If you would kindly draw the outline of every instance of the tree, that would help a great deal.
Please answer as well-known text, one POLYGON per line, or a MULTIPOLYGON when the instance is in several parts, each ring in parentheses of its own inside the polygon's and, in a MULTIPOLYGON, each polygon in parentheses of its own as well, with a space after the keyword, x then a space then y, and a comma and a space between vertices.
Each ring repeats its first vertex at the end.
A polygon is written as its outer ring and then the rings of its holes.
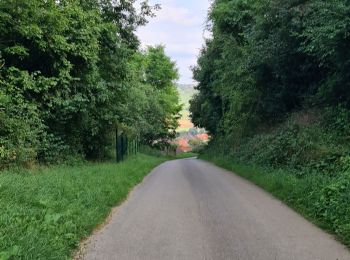
POLYGON ((349 108, 350 87, 349 60, 349 21, 350 9, 348 0, 336 0, 328 2, 317 0, 271 0, 267 1, 257 0, 215 0, 209 12, 208 26, 212 33, 212 38, 206 42, 198 59, 198 63, 193 72, 194 78, 198 83, 199 94, 191 101, 191 117, 196 126, 205 127, 217 139, 222 139, 234 146, 244 138, 256 134, 258 129, 276 124, 284 120, 289 113, 310 108, 342 105, 349 108))
POLYGON ((145 0, 140 3, 140 9, 136 8, 136 1, 89 0, 85 1, 79 0, 45 1, 5 0, 0 2, 0 74, 1 84, 0 125, 5 126, 0 133, 0 146, 3 154, 26 154, 31 158, 16 160, 19 162, 31 160, 50 161, 56 162, 70 155, 80 155, 92 159, 102 159, 108 155, 116 127, 121 124, 125 124, 134 132, 141 134, 137 120, 142 119, 141 125, 147 125, 147 141, 170 137, 174 130, 178 99, 172 83, 177 77, 175 66, 164 53, 164 49, 160 47, 150 48, 145 54, 139 50, 139 41, 135 34, 137 27, 146 24, 148 17, 152 17, 158 6, 150 6, 145 0), (137 57, 141 57, 143 66, 137 67, 132 65, 137 57), (16 127, 26 130, 22 134, 16 127), (129 108, 138 108, 133 111, 125 111, 129 108), (159 64, 158 71, 152 69, 159 64), (143 100, 135 100, 136 96, 143 100), (18 117, 24 118, 22 123, 18 117), (138 107, 137 102, 143 104, 138 107))
POLYGON ((169 57, 167 57, 164 51, 164 46, 158 46, 154 47, 148 47, 145 53, 144 82, 147 85, 152 86, 152 94, 151 105, 145 114, 151 128, 143 133, 144 138, 147 143, 151 145, 155 142, 159 144, 168 144, 170 139, 175 138, 178 125, 178 121, 180 117, 181 106, 179 104, 179 95, 175 83, 178 78, 178 72, 175 63, 171 61, 169 57))

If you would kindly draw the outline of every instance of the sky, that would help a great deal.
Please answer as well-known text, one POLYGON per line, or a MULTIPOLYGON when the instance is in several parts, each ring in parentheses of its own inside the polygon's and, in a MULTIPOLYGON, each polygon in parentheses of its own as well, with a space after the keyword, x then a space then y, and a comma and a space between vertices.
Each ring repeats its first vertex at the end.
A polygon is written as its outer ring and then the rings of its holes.
POLYGON ((201 48, 204 43, 204 31, 208 9, 210 5, 210 0, 150 0, 151 4, 161 4, 161 10, 157 11, 155 18, 151 18, 150 22, 145 26, 140 28, 137 33, 141 41, 143 47, 150 45, 156 45, 161 44, 165 45, 166 54, 171 57, 172 60, 176 62, 180 76, 179 83, 186 84, 191 84, 195 82, 192 79, 192 73, 190 67, 196 65, 197 57, 201 48))

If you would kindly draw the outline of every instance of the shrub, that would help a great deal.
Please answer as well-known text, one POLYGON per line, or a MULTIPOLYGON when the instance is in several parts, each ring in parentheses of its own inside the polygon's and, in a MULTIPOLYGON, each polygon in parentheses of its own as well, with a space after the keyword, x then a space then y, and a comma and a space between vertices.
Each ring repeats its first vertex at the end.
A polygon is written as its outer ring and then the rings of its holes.
POLYGON ((15 99, 10 97, 3 92, 0 92, 0 168, 3 168, 13 164, 24 164, 35 160, 37 155, 40 143, 39 142, 39 137, 43 132, 43 126, 39 118, 38 110, 34 105, 25 102, 23 98, 19 95, 15 99))
POLYGON ((286 167, 293 170, 299 174, 305 174, 309 172, 313 172, 324 173, 332 175, 345 171, 349 168, 349 142, 344 139, 349 124, 346 123, 347 117, 346 111, 341 112, 337 109, 324 111, 322 119, 304 124, 300 124, 293 114, 289 118, 286 122, 279 125, 272 129, 241 140, 238 145, 232 145, 228 142, 229 138, 217 138, 209 144, 208 152, 216 154, 229 154, 237 160, 242 162, 255 164, 263 166, 277 167, 286 167), (342 113, 341 120, 331 115, 334 113, 342 113))
POLYGON ((335 178, 326 186, 321 189, 318 200, 315 204, 315 217, 323 222, 327 223, 327 226, 332 230, 339 235, 344 238, 350 239, 350 184, 350 172, 339 175, 335 178))

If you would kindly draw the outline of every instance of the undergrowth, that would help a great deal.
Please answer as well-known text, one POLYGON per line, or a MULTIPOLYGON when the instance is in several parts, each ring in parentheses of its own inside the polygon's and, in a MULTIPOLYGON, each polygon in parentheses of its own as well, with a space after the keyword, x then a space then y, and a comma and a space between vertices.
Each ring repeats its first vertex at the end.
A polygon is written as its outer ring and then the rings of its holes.
POLYGON ((333 233, 346 245, 350 248, 350 172, 339 173, 335 176, 313 173, 300 176, 296 175, 294 171, 286 169, 267 168, 239 163, 232 158, 202 155, 201 158, 211 161, 217 165, 232 171, 244 177, 273 194, 276 197, 280 199, 310 220, 324 229, 333 233))
POLYGON ((260 131, 254 136, 240 140, 239 144, 230 146, 229 137, 223 138, 217 138, 201 153, 201 158, 211 161, 248 179, 270 192, 309 219, 325 229, 337 235, 340 240, 350 247, 350 169, 349 114, 342 107, 319 111, 318 115, 305 112, 293 114, 283 123, 264 131, 260 131))

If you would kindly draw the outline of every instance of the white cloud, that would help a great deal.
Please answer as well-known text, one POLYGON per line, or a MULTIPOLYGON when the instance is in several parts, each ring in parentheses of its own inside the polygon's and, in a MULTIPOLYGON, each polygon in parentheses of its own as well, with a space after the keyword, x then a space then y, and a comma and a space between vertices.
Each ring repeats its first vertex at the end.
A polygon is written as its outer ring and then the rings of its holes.
POLYGON ((192 16, 190 10, 186 8, 173 6, 169 5, 164 5, 158 15, 156 19, 157 21, 162 22, 168 22, 186 26, 193 26, 197 25, 201 23, 201 18, 198 16, 192 16))
POLYGON ((207 14, 207 10, 209 6, 209 0, 160 0, 158 1, 151 1, 151 4, 160 3, 163 8, 157 13, 157 17, 152 19, 148 25, 139 29, 138 34, 143 46, 151 45, 164 44, 166 47, 166 52, 177 64, 181 77, 180 82, 185 83, 192 83, 192 74, 190 67, 195 65, 199 51, 203 44, 204 40, 203 32, 207 14))

